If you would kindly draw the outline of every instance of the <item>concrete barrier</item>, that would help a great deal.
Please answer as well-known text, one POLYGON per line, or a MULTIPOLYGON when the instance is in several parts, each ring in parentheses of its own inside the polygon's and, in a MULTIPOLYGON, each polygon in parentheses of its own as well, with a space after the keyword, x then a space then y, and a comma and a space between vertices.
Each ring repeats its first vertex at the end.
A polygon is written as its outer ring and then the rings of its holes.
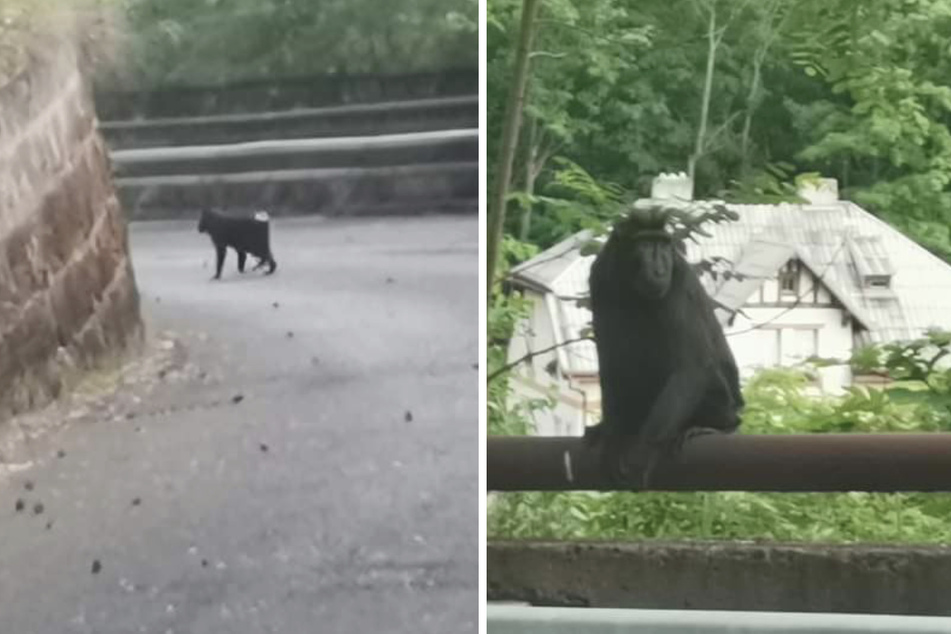
POLYGON ((541 606, 695 610, 780 611, 939 616, 951 616, 947 590, 951 585, 951 547, 787 544, 722 542, 542 542, 490 541, 487 550, 488 600, 521 601, 541 606))

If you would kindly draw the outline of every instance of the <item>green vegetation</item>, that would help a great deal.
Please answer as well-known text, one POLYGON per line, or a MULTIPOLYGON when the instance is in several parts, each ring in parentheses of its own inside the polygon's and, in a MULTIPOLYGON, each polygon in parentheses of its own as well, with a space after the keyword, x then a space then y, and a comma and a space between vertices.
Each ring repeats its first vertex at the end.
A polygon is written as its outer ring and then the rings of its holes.
POLYGON ((111 60, 120 62, 107 68, 102 80, 115 82, 125 87, 150 87, 172 84, 211 85, 249 79, 273 79, 331 73, 398 73, 478 67, 478 0, 324 0, 317 2, 306 0, 41 0, 0 0, 0 82, 18 72, 26 62, 26 46, 37 33, 73 34, 76 18, 89 18, 79 26, 85 40, 103 38, 101 27, 108 21, 109 45, 122 47, 119 57, 109 50, 111 60))
MULTIPOLYGON (((865 206, 945 257, 951 258, 951 79, 951 57, 946 54, 951 25, 950 0, 805 0, 801 2, 730 0, 589 0, 543 0, 537 20, 524 114, 511 188, 522 195, 511 205, 505 229, 512 235, 545 247, 571 233, 578 223, 550 202, 533 198, 536 193, 548 194, 559 170, 556 156, 573 162, 602 182, 614 182, 625 191, 645 193, 651 178, 661 171, 695 171, 697 198, 734 193, 732 197, 765 200, 795 173, 817 172, 839 180, 842 195, 865 206)), ((494 176, 519 27, 522 0, 488 0, 488 103, 490 178, 494 176)))
POLYGON ((130 55, 125 74, 141 85, 224 83, 237 80, 331 73, 401 73, 457 67, 477 68, 478 60, 477 0, 322 0, 125 0, 130 55))
MULTIPOLYGON (((946 53, 951 24, 951 0, 805 0, 801 2, 726 0, 543 0, 532 26, 530 62, 510 181, 499 183, 503 117, 512 88, 517 42, 526 40, 521 23, 523 0, 488 0, 488 130, 490 191, 504 191, 503 226, 489 306, 489 376, 503 368, 512 327, 525 312, 524 302, 502 285, 506 269, 583 228, 603 229, 635 197, 646 194, 651 179, 661 171, 694 173, 696 198, 720 197, 733 202, 772 202, 795 199, 795 181, 822 175, 839 180, 840 192, 951 262, 951 58, 946 53)), ((494 537, 579 538, 698 538, 951 543, 951 495, 693 493, 499 494, 490 509, 489 534, 494 537)), ((744 387, 749 405, 743 420, 745 433, 904 431, 951 431, 951 376, 940 362, 949 351, 948 335, 934 332, 919 342, 858 351, 852 364, 898 380, 884 391, 856 388, 840 399, 807 396, 807 369, 764 372, 744 387)), ((525 434, 528 412, 547 403, 513 403, 504 371, 489 383, 489 433, 525 434)))

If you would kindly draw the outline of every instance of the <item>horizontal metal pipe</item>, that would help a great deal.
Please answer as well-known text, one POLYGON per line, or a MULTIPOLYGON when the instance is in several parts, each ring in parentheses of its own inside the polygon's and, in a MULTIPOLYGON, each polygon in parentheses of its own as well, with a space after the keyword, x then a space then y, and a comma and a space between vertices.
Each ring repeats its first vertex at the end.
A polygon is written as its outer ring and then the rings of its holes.
MULTIPOLYGON (((898 434, 700 435, 687 440, 680 456, 659 463, 651 479, 650 490, 676 491, 877 492, 910 492, 951 491, 951 433, 898 434)), ((491 491, 599 491, 618 490, 618 484, 609 479, 600 464, 600 453, 586 446, 578 437, 489 437, 487 444, 487 488, 491 491)), ((636 466, 632 464, 632 473, 640 473, 636 466)), ((636 483, 624 489, 636 489, 636 483)))
POLYGON ((294 155, 318 152, 341 151, 373 151, 411 147, 424 147, 470 141, 478 143, 479 130, 475 129, 459 129, 369 136, 264 140, 225 144, 161 147, 115 150, 110 153, 110 158, 118 166, 140 163, 150 163, 166 161, 203 160, 255 157, 263 155, 294 155))

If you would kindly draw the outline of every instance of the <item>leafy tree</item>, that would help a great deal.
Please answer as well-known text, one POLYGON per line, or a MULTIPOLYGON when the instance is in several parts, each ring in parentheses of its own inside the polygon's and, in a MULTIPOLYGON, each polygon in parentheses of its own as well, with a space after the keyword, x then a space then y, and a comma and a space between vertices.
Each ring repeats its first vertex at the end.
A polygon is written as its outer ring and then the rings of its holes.
POLYGON ((510 89, 504 113, 502 134, 498 157, 499 172, 493 183, 487 209, 487 283, 490 299, 495 280, 495 274, 506 214, 508 192, 522 117, 530 56, 534 39, 536 18, 540 0, 523 0, 523 8, 521 16, 518 43, 510 89))
POLYGON ((951 4, 944 0, 923 0, 910 3, 884 0, 859 5, 839 0, 831 2, 808 1, 797 6, 797 34, 790 44, 794 60, 810 75, 822 77, 832 93, 824 99, 805 104, 788 97, 795 124, 811 143, 797 152, 798 160, 839 177, 856 200, 946 256, 950 253, 947 228, 951 206, 951 130, 951 88, 948 84, 949 61, 944 51, 951 28, 951 4))
POLYGON ((478 63, 477 0, 390 0, 384 9, 376 0, 327 0, 320 2, 295 0, 125 0, 125 9, 130 57, 125 75, 141 85, 221 83, 240 79, 333 73, 402 72, 444 69, 448 67, 475 67, 478 63))

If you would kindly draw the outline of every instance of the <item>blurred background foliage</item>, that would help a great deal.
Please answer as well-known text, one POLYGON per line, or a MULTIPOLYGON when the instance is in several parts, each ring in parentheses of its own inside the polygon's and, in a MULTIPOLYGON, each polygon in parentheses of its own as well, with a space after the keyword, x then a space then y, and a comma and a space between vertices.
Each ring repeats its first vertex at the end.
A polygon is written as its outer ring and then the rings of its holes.
POLYGON ((333 73, 409 73, 420 71, 478 67, 478 0, 469 0, 299 0, 122 0, 121 7, 126 27, 128 55, 123 65, 124 77, 140 86, 179 85, 210 85, 250 79, 273 79, 333 73))

